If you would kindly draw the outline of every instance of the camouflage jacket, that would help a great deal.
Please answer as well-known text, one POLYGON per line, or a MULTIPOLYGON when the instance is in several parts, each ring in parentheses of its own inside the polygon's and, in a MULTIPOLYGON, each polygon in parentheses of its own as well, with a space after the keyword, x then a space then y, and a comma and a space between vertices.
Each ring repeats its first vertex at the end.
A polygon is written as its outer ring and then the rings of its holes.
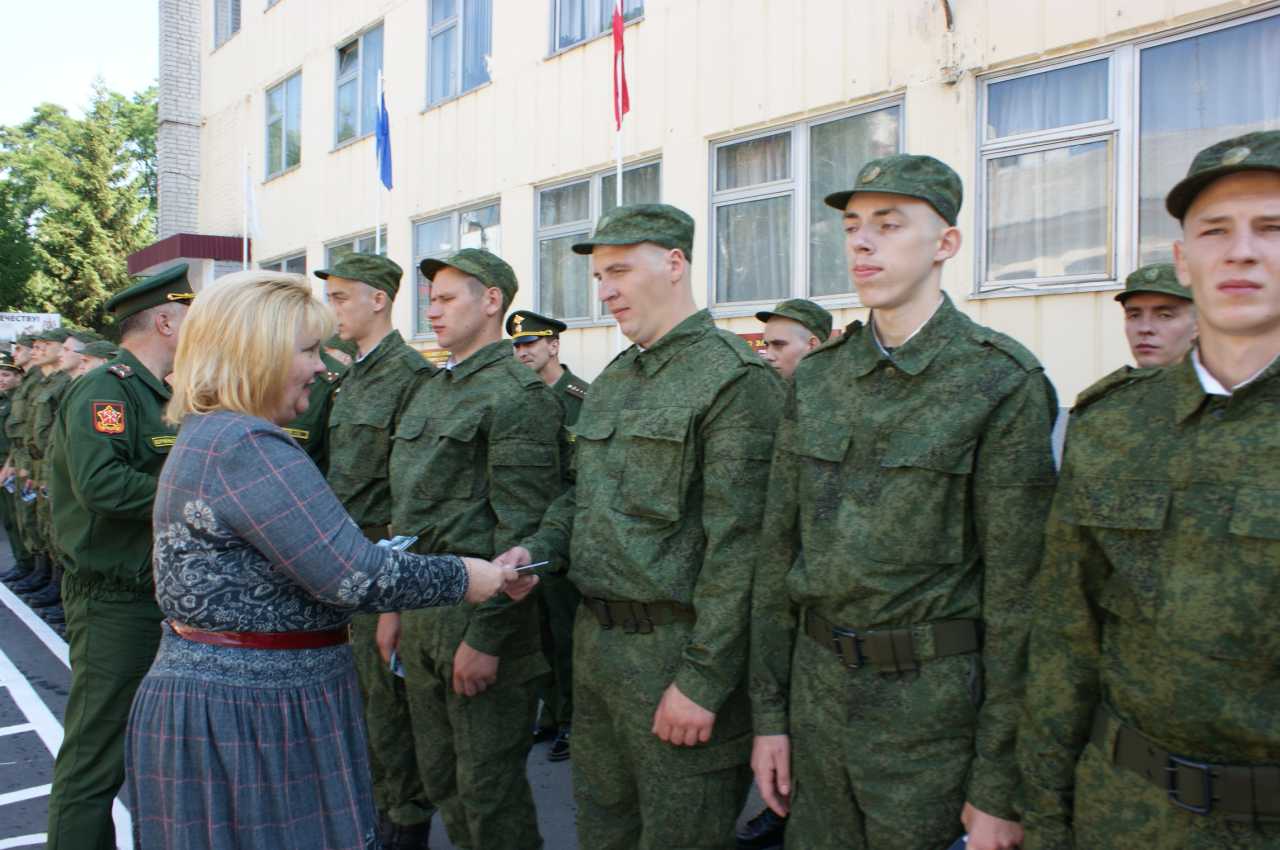
POLYGON ((799 364, 777 442, 769 488, 765 551, 757 562, 753 600, 752 701, 757 735, 787 733, 792 649, 801 608, 812 608, 831 623, 859 630, 904 626, 948 619, 982 620, 984 688, 966 799, 981 810, 1005 818, 1014 817, 1019 783, 1013 748, 1023 693, 1030 600, 1027 590, 1041 561, 1043 528, 1055 480, 1050 434, 1057 411, 1056 394, 1036 359, 1015 341, 971 321, 947 299, 918 333, 888 355, 881 350, 870 327, 854 321, 843 336, 814 351, 799 364))
POLYGON ((30 460, 25 441, 28 411, 33 392, 40 386, 40 380, 43 376, 37 368, 32 368, 25 373, 20 383, 11 393, 11 405, 10 414, 4 426, 14 458, 15 469, 29 466, 30 460))
POLYGON ((355 522, 363 528, 387 526, 391 520, 391 496, 389 480, 391 441, 407 399, 414 386, 435 371, 435 367, 404 342, 398 331, 392 331, 361 360, 353 363, 343 375, 333 393, 328 420, 328 482, 355 522))
MULTIPOLYGON (((26 445, 34 463, 40 464, 47 453, 49 440, 61 401, 71 382, 70 376, 62 371, 54 371, 45 377, 37 389, 33 391, 28 403, 26 445)), ((33 472, 33 476, 40 480, 42 476, 33 472)))
POLYGON ((697 619, 673 681, 685 696, 715 712, 745 680, 752 567, 758 553, 769 462, 785 390, 779 378, 747 345, 731 333, 716 329, 707 310, 691 315, 645 352, 633 345, 613 360, 593 383, 573 432, 575 436, 576 485, 556 502, 536 536, 525 543, 536 558, 566 559, 572 547, 570 578, 584 595, 608 600, 646 602, 672 601, 696 608, 697 619))
POLYGON ((1075 406, 1069 428, 1061 477, 1048 525, 1031 652, 1031 678, 1018 753, 1027 786, 1026 848, 1070 848, 1074 773, 1099 705, 1173 753, 1211 763, 1280 763, 1280 633, 1275 626, 1280 584, 1280 360, 1228 397, 1205 394, 1189 357, 1163 370, 1138 370, 1075 406))
MULTIPOLYGON (((541 377, 512 357, 509 340, 489 344, 452 368, 439 370, 415 389, 400 415, 391 451, 392 532, 417 536, 416 553, 444 552, 489 558, 506 550, 535 530, 547 507, 561 493, 566 457, 562 408, 541 377)), ((460 640, 485 653, 507 657, 535 654, 541 660, 537 611, 531 597, 517 604, 502 596, 486 604, 425 612, 436 624, 432 652, 450 659, 460 640)))

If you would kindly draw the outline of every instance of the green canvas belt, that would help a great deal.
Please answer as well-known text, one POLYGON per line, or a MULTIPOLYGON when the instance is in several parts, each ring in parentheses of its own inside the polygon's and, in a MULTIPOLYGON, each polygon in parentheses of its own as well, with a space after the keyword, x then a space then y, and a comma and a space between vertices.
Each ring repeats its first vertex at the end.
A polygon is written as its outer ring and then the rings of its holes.
POLYGON ((1110 763, 1136 773, 1166 793, 1170 804, 1195 814, 1206 815, 1213 811, 1234 820, 1280 819, 1280 765, 1237 765, 1208 763, 1171 753, 1133 727, 1123 723, 1101 704, 1095 713, 1091 739, 1110 763))
POLYGON ((804 609, 805 633, 819 644, 836 654, 848 669, 855 670, 867 665, 882 673, 917 670, 922 662, 942 657, 977 652, 981 646, 980 621, 968 619, 947 620, 896 628, 860 630, 837 626, 810 609, 804 609))
POLYGON ((595 617, 603 629, 620 627, 628 634, 651 634, 655 626, 663 626, 678 623, 696 623, 696 615, 693 608, 673 601, 644 602, 620 601, 589 597, 584 597, 582 603, 595 617))

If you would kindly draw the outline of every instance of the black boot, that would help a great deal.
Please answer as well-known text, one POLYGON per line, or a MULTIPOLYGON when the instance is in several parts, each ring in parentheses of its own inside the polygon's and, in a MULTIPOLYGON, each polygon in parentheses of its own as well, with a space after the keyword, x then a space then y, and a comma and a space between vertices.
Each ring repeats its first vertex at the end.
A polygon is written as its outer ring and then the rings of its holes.
POLYGON ((52 626, 65 626, 65 613, 63 608, 60 603, 44 609, 39 612, 43 620, 48 624, 52 626))
POLYGON ((11 589, 19 595, 30 593, 43 587, 48 583, 50 576, 50 571, 47 559, 42 554, 33 555, 33 569, 27 577, 13 585, 11 589))
POLYGON ((747 850, 764 850, 768 848, 782 848, 786 819, 767 807, 746 824, 737 834, 737 847, 747 850))
POLYGON ((571 727, 571 723, 563 723, 560 726, 554 741, 548 753, 547 760, 550 762, 557 762, 566 760, 570 758, 570 747, 571 727))
POLYGON ((21 580, 30 575, 33 568, 33 562, 29 559, 25 561, 16 563, 11 569, 0 576, 0 581, 10 585, 21 580))
POLYGON ((27 600, 30 607, 37 609, 50 607, 60 603, 61 568, 57 561, 50 558, 50 578, 46 585, 36 592, 30 595, 27 600))

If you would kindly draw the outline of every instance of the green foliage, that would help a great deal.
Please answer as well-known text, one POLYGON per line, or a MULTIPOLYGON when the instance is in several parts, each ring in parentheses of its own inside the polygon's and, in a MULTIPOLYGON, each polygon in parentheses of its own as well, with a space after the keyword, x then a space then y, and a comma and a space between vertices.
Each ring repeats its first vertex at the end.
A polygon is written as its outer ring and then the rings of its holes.
POLYGON ((126 257, 153 241, 155 234, 156 184, 155 156, 156 96, 154 87, 129 97, 109 91, 98 82, 84 118, 73 118, 60 105, 40 104, 25 123, 0 129, 0 309, 61 313, 66 322, 89 327, 103 326, 104 304, 111 294, 127 285, 126 257))

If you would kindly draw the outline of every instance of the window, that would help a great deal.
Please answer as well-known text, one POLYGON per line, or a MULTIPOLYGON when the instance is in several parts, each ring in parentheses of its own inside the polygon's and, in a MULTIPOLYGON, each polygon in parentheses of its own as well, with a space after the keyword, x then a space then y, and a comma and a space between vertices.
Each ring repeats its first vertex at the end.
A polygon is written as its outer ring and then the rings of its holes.
POLYGON ((899 152, 902 134, 901 105, 893 104, 822 119, 712 146, 713 304, 772 304, 789 297, 852 297, 844 256, 841 213, 826 206, 823 199, 832 192, 851 187, 860 168, 870 160, 899 152))
POLYGON ((266 176, 271 177, 299 164, 301 157, 300 133, 301 87, 302 80, 300 71, 266 92, 266 176))
POLYGON ((1048 291, 1112 287, 1139 264, 1170 260, 1179 225, 1164 210, 1164 195, 1184 174, 1195 153, 1213 142, 1250 131, 1280 127, 1280 85, 1268 57, 1280 55, 1280 17, 1273 13, 1151 42, 1123 45, 1116 49, 1048 67, 987 79, 983 84, 978 204, 978 293, 1048 291))
POLYGON ((274 271, 305 275, 307 271, 305 252, 295 255, 286 257, 273 261, 260 264, 261 269, 267 271, 274 271))
POLYGON ((378 88, 383 56, 383 28, 381 23, 337 49, 335 124, 336 144, 372 133, 375 128, 378 111, 378 88))
MULTIPOLYGON (((371 254, 375 253, 375 239, 373 231, 353 238, 339 242, 331 243, 326 246, 326 266, 330 266, 342 256, 355 252, 371 254)), ((386 227, 380 229, 381 237, 379 255, 387 256, 386 227)))
MULTIPOLYGON (((611 30, 614 5, 614 0, 552 0, 552 38, 551 53, 564 50, 611 30)), ((623 14, 626 21, 634 20, 643 14, 643 0, 623 0, 623 14)))
MULTIPOLYGON (((607 315, 593 293, 589 257, 571 252, 571 245, 590 236, 595 223, 600 216, 616 207, 616 172, 612 170, 583 179, 538 190, 536 205, 537 223, 536 310, 567 322, 583 324, 607 320, 607 315)), ((627 167, 623 173, 623 201, 625 205, 660 202, 660 163, 650 162, 627 167)))
POLYGON ((239 32, 241 21, 241 0, 214 0, 213 8, 214 28, 214 49, 219 47, 239 32))
POLYGON ((417 268, 421 261, 428 258, 443 258, 463 248, 480 248, 501 255, 501 228, 499 203, 493 203, 457 210, 414 223, 415 334, 420 337, 432 335, 432 330, 427 315, 429 304, 429 283, 417 268))
POLYGON ((492 13, 492 0, 430 0, 428 59, 428 104, 436 104, 489 82, 488 61, 491 51, 492 13))

